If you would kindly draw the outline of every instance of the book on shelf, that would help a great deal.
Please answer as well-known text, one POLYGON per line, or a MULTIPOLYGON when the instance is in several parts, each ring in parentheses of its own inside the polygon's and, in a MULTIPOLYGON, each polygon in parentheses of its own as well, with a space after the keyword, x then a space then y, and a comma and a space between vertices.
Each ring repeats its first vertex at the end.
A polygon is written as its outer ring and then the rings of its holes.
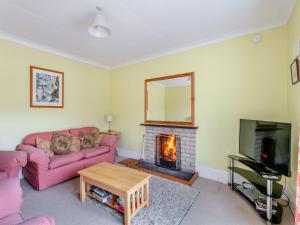
POLYGON ((122 212, 126 211, 124 209, 124 206, 120 205, 118 202, 114 202, 116 203, 112 206, 117 210, 122 212))
POLYGON ((112 199, 113 195, 111 193, 99 188, 97 188, 93 186, 92 186, 90 190, 90 192, 93 198, 94 198, 103 203, 105 203, 111 199, 112 199))

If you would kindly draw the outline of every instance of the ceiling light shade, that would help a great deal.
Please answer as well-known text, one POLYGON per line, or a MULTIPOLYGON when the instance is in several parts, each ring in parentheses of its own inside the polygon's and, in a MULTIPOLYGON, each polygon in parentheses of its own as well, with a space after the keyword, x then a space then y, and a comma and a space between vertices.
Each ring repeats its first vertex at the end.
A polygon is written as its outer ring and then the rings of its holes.
MULTIPOLYGON (((91 35, 98 38, 103 38, 108 36, 112 33, 111 32, 106 21, 104 16, 98 12, 98 13, 95 18, 93 22, 89 28, 88 31, 90 34, 91 35)), ((98 11, 100 11, 99 9, 98 11)))

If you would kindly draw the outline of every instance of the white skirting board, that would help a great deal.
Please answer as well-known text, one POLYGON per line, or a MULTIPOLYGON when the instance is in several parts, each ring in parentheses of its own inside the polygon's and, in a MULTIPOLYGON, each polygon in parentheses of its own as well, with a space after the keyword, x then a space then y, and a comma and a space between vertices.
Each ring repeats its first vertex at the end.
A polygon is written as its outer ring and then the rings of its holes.
POLYGON ((117 153, 118 151, 119 156, 127 158, 140 159, 140 155, 141 153, 139 152, 126 149, 122 148, 117 148, 117 153))

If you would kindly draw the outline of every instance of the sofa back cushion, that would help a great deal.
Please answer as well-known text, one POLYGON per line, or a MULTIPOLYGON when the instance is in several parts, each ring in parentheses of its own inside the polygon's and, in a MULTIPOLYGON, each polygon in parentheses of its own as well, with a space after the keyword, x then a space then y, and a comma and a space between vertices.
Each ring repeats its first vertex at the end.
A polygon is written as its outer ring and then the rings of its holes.
POLYGON ((47 140, 51 142, 53 134, 52 130, 51 132, 45 132, 33 133, 28 135, 24 138, 23 143, 25 145, 31 145, 35 147, 36 147, 36 138, 38 137, 42 139, 47 140))
POLYGON ((60 131, 55 131, 43 132, 33 133, 28 135, 24 138, 23 143, 25 145, 30 145, 36 147, 36 138, 39 137, 45 140, 52 141, 53 134, 56 133, 63 133, 65 134, 70 132, 67 130, 62 130, 60 131))
POLYGON ((73 136, 79 136, 80 132, 83 133, 89 133, 95 131, 100 131, 95 127, 85 127, 81 128, 77 128, 69 129, 69 133, 73 136))

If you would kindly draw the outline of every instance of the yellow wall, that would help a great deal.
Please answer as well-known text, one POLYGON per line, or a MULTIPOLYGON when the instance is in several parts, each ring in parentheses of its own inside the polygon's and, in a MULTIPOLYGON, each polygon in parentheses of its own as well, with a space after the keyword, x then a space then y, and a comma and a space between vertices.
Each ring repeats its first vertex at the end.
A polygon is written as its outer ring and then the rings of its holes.
POLYGON ((172 55, 111 70, 111 81, 114 87, 111 91, 111 105, 115 118, 112 128, 122 130, 121 147, 135 151, 140 150, 144 128, 138 124, 143 123, 144 85, 144 79, 194 71, 195 75, 195 90, 196 124, 199 128, 197 134, 197 162, 201 165, 225 170, 227 166, 227 155, 238 152, 239 118, 247 118, 284 121, 287 117, 287 80, 288 68, 286 64, 288 55, 287 26, 261 32, 263 38, 261 43, 255 45, 251 43, 252 35, 246 36, 172 55))
MULTIPOLYGON (((297 149, 298 145, 298 136, 300 120, 300 102, 299 98, 300 94, 300 83, 293 85, 291 83, 290 72, 288 72, 289 79, 287 83, 288 93, 288 118, 292 121, 293 125, 292 140, 292 178, 289 182, 289 186, 295 196, 296 185, 297 169, 297 161, 298 153, 297 149)), ((289 46, 288 67, 295 58, 294 51, 294 47, 297 40, 300 40, 300 1, 298 0, 296 2, 296 6, 290 19, 288 25, 288 34, 289 46)))
POLYGON ((171 121, 191 121, 191 87, 189 86, 178 86, 176 87, 166 87, 165 90, 165 106, 166 120, 171 121))
POLYGON ((54 130, 73 127, 78 127, 86 125, 95 125, 101 128, 107 129, 107 125, 104 120, 105 113, 109 112, 109 71, 103 70, 96 67, 81 63, 26 47, 11 42, 0 40, 0 108, 0 150, 10 150, 14 149, 16 145, 20 143, 21 139, 27 134, 34 131, 41 131, 54 130), (65 107, 62 109, 53 109, 29 108, 29 92, 30 94, 29 69, 30 65, 42 67, 65 72, 65 107))

